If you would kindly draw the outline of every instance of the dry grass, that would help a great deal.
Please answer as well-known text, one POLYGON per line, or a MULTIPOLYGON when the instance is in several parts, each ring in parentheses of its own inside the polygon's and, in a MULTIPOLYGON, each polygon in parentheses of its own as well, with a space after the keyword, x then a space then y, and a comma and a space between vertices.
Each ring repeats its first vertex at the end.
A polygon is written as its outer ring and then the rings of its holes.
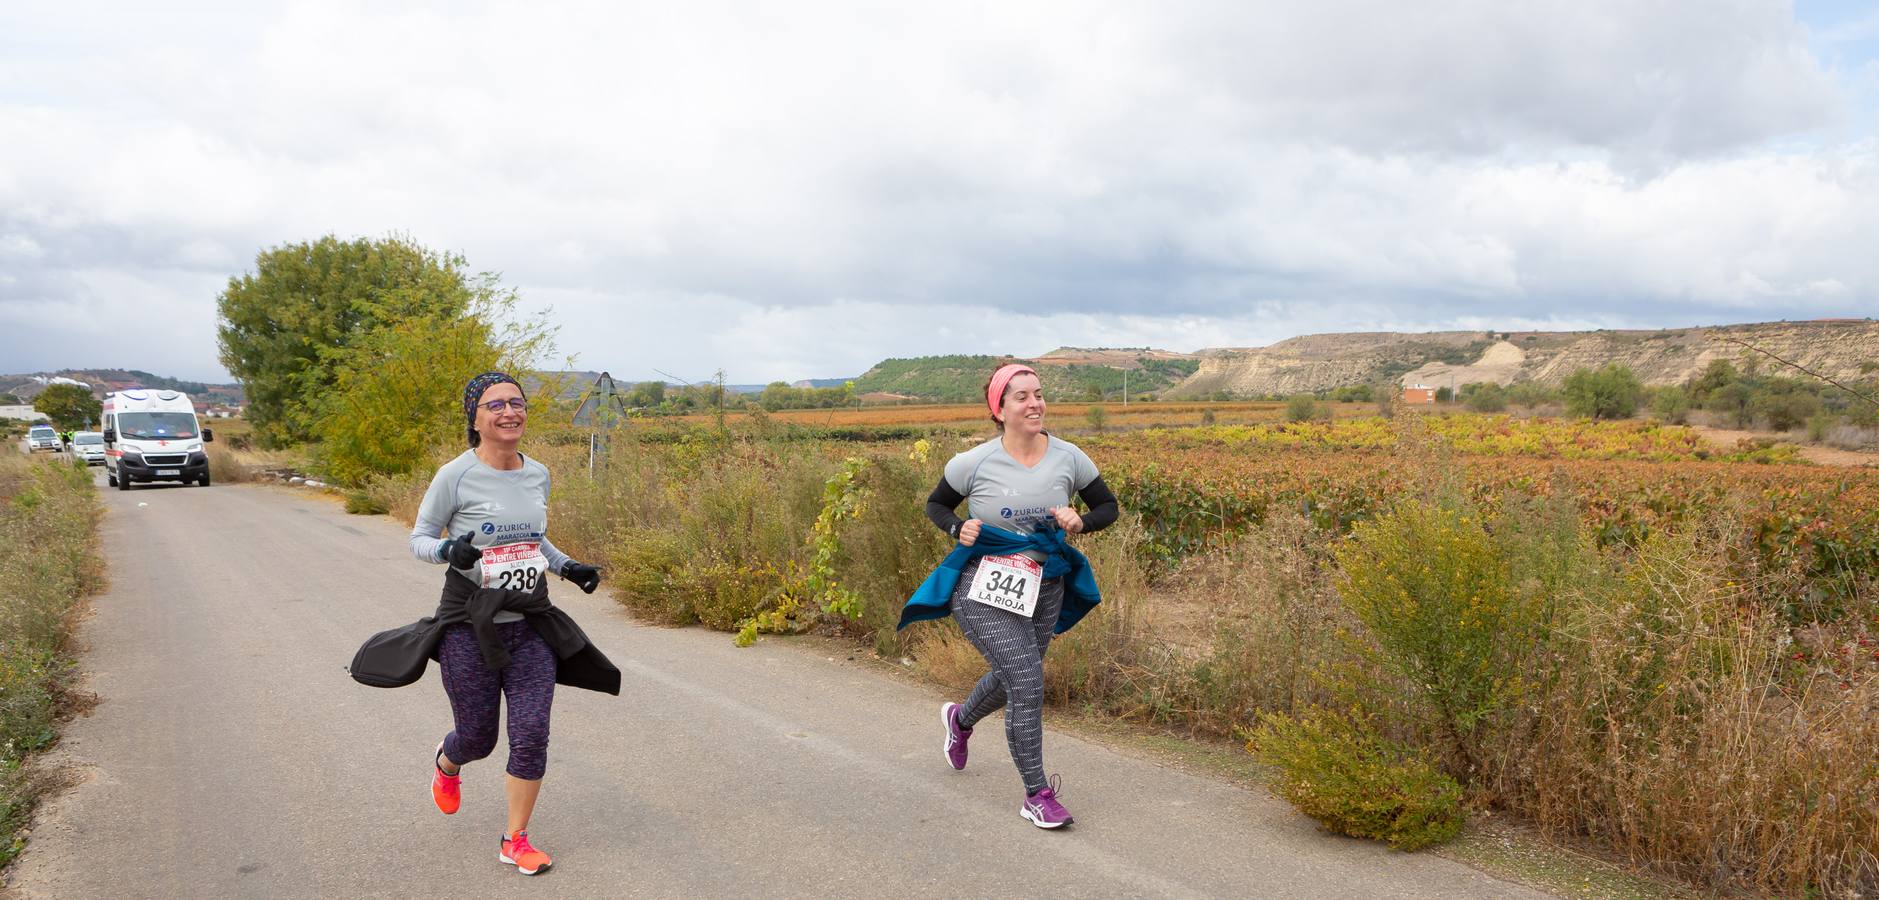
POLYGON ((1507 772, 1509 800, 1547 828, 1597 837, 1634 858, 1719 889, 1741 883, 1786 894, 1855 897, 1879 894, 1879 665, 1869 624, 1852 620, 1804 629, 1802 641, 1761 598, 1762 590, 1728 580, 1720 546, 1685 536, 1654 541, 1631 563, 1620 591, 1604 602, 1579 605, 1554 642, 1551 682, 1537 700, 1544 712, 1507 772))
POLYGON ((56 717, 64 697, 69 663, 64 650, 79 600, 103 586, 103 571, 95 539, 99 508, 89 473, 62 457, 38 460, 0 453, 0 582, 8 586, 0 595, 0 865, 5 865, 23 845, 17 835, 43 786, 25 775, 21 762, 56 739, 56 717))

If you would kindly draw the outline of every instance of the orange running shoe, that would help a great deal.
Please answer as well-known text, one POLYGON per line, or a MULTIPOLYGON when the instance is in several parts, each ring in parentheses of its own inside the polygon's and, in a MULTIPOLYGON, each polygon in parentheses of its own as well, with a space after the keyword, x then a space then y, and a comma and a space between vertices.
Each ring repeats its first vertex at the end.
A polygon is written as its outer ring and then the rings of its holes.
POLYGON ((441 741, 435 753, 433 763, 434 772, 430 786, 432 798, 439 809, 447 815, 456 813, 460 806, 460 768, 458 776, 446 774, 441 768, 440 759, 443 745, 441 741))
POLYGON ((499 860, 504 863, 514 865, 521 874, 532 876, 551 867, 552 861, 548 854, 533 847, 529 842, 526 830, 516 832, 513 837, 506 836, 500 841, 499 860))

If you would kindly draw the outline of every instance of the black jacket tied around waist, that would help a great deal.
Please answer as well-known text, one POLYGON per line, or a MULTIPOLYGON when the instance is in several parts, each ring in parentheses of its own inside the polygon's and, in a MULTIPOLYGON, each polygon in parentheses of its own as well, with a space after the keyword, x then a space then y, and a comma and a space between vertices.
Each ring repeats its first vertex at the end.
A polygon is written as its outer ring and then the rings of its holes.
POLYGON ((373 687, 401 687, 420 680, 430 660, 438 659, 437 650, 446 626, 467 622, 473 630, 484 661, 493 672, 507 666, 511 657, 499 638, 493 618, 498 611, 507 610, 522 614, 526 623, 545 641, 557 658, 556 683, 618 696, 621 683, 621 673, 593 644, 572 617, 549 601, 545 579, 531 592, 480 587, 454 570, 448 571, 439 605, 433 616, 373 635, 359 648, 348 670, 354 680, 373 687))

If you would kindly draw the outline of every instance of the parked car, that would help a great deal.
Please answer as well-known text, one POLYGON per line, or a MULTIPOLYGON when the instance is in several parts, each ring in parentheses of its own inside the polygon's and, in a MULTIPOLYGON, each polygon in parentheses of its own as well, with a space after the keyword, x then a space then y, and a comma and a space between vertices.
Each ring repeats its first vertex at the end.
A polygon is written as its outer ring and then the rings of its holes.
POLYGON ((35 424, 30 427, 28 437, 28 444, 31 451, 48 450, 56 452, 63 452, 63 446, 55 429, 49 425, 35 424))
POLYGON ((105 448, 103 436, 100 432, 81 431, 74 434, 72 442, 75 454, 89 465, 103 465, 105 460, 105 448))

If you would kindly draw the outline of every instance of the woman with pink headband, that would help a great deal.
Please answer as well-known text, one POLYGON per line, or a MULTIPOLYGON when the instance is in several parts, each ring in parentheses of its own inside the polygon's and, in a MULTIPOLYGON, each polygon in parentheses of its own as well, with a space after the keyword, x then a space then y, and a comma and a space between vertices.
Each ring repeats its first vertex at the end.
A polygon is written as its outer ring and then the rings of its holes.
POLYGON ((1059 828, 1073 820, 1060 801, 1056 776, 1046 779, 1042 751, 1043 656, 1053 635, 1067 630, 1101 599, 1085 558, 1064 540, 1068 535, 1092 533, 1112 523, 1119 512, 1115 496, 1101 481, 1096 466, 1079 447, 1045 432, 1046 403, 1037 372, 1016 363, 998 368, 986 385, 986 403, 1000 435, 953 457, 927 503, 927 516, 959 544, 909 602, 900 624, 951 614, 991 667, 963 703, 946 702, 941 708, 945 756, 953 769, 964 769, 972 727, 1002 706, 1008 745, 1027 791, 1020 814, 1040 828, 1059 828), (1081 515, 1071 506, 1072 495, 1081 497, 1090 511, 1081 515), (969 518, 962 520, 954 510, 966 501, 969 518))

